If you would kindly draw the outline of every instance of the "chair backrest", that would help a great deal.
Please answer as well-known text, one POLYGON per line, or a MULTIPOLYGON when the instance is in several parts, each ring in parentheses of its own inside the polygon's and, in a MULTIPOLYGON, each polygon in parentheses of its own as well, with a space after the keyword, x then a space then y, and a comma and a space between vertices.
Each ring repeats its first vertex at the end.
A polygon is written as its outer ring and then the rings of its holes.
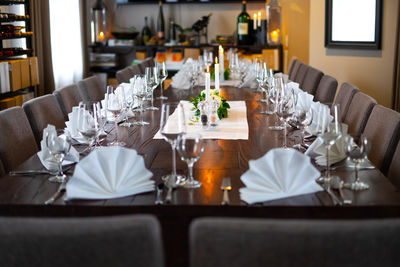
POLYGON ((365 128, 364 133, 371 145, 371 149, 369 153, 368 157, 377 168, 380 169, 383 174, 386 175, 397 144, 399 139, 400 119, 400 113, 382 106, 378 104, 379 105, 375 105, 370 115, 365 128))
POLYGON ((289 75, 289 79, 292 81, 294 81, 297 74, 299 68, 302 62, 301 61, 297 59, 293 64, 292 70, 290 74, 289 75))
POLYGON ((400 190, 400 142, 398 142, 398 144, 391 161, 387 176, 392 183, 393 184, 397 187, 398 190, 400 190))
POLYGON ((151 57, 147 57, 144 61, 144 65, 147 67, 155 67, 155 62, 153 58, 151 57))
POLYGON ((6 174, 5 169, 2 162, 0 160, 0 177, 1 177, 6 174))
POLYGON ((315 95, 315 93, 322 77, 324 76, 323 72, 319 70, 309 66, 304 79, 302 83, 302 85, 301 89, 310 94, 315 95))
POLYGON ((101 80, 100 77, 95 75, 84 79, 78 82, 78 87, 80 91, 84 101, 100 101, 104 99, 104 96, 106 92, 105 87, 105 86, 101 80))
POLYGON ((13 107, 0 112, 0 157, 4 173, 15 169, 22 163, 37 152, 38 148, 31 126, 25 113, 22 107, 13 107))
POLYGON ((116 76, 118 83, 118 84, 125 83, 129 83, 130 78, 132 77, 129 69, 127 67, 123 69, 116 72, 116 76))
POLYGON ((306 75, 309 68, 309 66, 303 63, 300 63, 300 65, 296 75, 293 81, 297 83, 299 83, 300 88, 302 89, 303 87, 303 83, 306 75))
POLYGON ((314 96, 314 100, 323 103, 332 103, 334 100, 338 84, 337 80, 334 78, 328 75, 324 75, 321 79, 317 88, 314 96))
POLYGON ((128 67, 128 68, 130 72, 132 78, 135 75, 145 74, 141 72, 139 65, 132 65, 128 67))
POLYGON ((56 90, 52 93, 56 96, 60 106, 64 114, 65 120, 68 120, 68 113, 72 112, 72 108, 79 105, 79 104, 83 99, 79 89, 77 85, 73 84, 56 90))
POLYGON ((357 141, 358 140, 366 125, 373 108, 377 103, 375 99, 361 92, 357 92, 354 96, 350 104, 349 109, 345 117, 343 122, 348 125, 348 132, 354 135, 357 141))
POLYGON ((2 251, 0 266, 40 266, 44 267, 51 266, 124 266, 147 267, 163 267, 163 258, 160 225, 155 217, 147 215, 138 215, 134 216, 121 216, 85 218, 24 218, 0 217, 0 247, 2 251))
POLYGON ((292 57, 292 58, 289 64, 288 71, 289 79, 292 76, 293 70, 296 63, 296 61, 298 61, 296 57, 292 57))
POLYGON ((343 123, 343 121, 348 111, 351 102, 353 97, 356 93, 360 91, 359 88, 358 88, 353 85, 349 83, 345 82, 346 83, 343 83, 337 95, 334 103, 336 104, 340 104, 340 118, 343 123))
POLYGON ((52 94, 41 96, 30 100, 22 105, 30 124, 36 140, 38 145, 42 139, 43 128, 44 129, 50 124, 54 125, 58 129, 62 129, 65 127, 65 123, 64 114, 61 109, 56 97, 52 94))
POLYGON ((193 221, 190 227, 190 257, 191 267, 219 267, 223 266, 236 267, 249 266, 256 267, 275 266, 273 267, 291 266, 397 266, 400 261, 400 255, 398 251, 400 244, 400 238, 396 238, 400 233, 400 219, 338 220, 307 220, 293 219, 287 220, 267 219, 206 218, 193 221))

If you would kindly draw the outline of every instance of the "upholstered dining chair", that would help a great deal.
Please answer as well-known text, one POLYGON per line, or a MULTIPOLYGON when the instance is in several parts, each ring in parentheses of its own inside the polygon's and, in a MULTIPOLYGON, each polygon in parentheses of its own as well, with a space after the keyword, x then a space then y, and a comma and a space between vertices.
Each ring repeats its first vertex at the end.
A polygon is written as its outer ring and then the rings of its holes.
POLYGON ((135 75, 145 74, 141 72, 139 65, 132 65, 128 67, 130 73, 132 77, 135 75))
POLYGON ((64 114, 65 120, 68 120, 68 113, 72 112, 72 108, 79 105, 79 104, 83 99, 79 89, 77 85, 73 84, 68 86, 60 88, 54 91, 53 94, 56 96, 59 103, 60 107, 64 114))
POLYGON ((303 83, 305 79, 305 77, 309 68, 310 68, 309 66, 301 62, 297 71, 297 73, 293 81, 299 84, 299 85, 302 90, 303 86, 303 83))
POLYGON ((104 99, 104 96, 106 92, 105 87, 99 76, 95 75, 90 77, 89 77, 82 80, 78 82, 78 87, 80 91, 84 101, 100 101, 104 99))
POLYGON ((153 58, 151 57, 147 57, 144 61, 144 65, 147 67, 155 67, 155 62, 153 58))
POLYGON ((375 99, 361 92, 357 92, 352 99, 350 104, 349 109, 343 121, 345 123, 348 125, 348 133, 353 134, 357 141, 358 140, 366 125, 373 108, 377 103, 375 99))
POLYGON ((323 72, 317 69, 310 66, 309 66, 303 81, 302 84, 301 89, 310 94, 314 95, 320 82, 320 81, 324 74, 323 73, 323 72))
POLYGON ((23 108, 26 114, 30 124, 36 140, 37 144, 39 145, 42 138, 43 129, 45 129, 49 123, 50 124, 54 125, 57 129, 61 129, 65 127, 65 118, 57 99, 52 93, 47 95, 41 96, 30 100, 23 104, 23 108))
POLYGON ((5 169, 2 162, 0 160, 0 177, 1 177, 6 174, 5 169))
POLYGON ((289 64, 287 73, 289 77, 289 79, 292 75, 294 68, 295 65, 298 60, 296 57, 292 57, 292 58, 289 64))
POLYGON ((125 83, 129 83, 129 81, 132 76, 130 71, 128 67, 125 68, 120 70, 116 72, 116 78, 118 82, 118 84, 125 83))
POLYGON ((3 166, 3 174, 17 168, 22 163, 37 152, 38 148, 31 126, 25 113, 22 107, 13 107, 0 112, 0 134, 0 166, 0 170, 3 166))
POLYGON ((353 85, 349 83, 345 82, 340 88, 335 100, 334 104, 339 104, 340 106, 340 112, 339 116, 340 116, 342 123, 348 111, 351 102, 353 97, 356 93, 360 91, 359 88, 358 88, 353 85))
POLYGON ((71 266, 95 266, 99 267, 120 266, 151 267, 164 267, 160 226, 156 218, 149 215, 131 215, 127 216, 66 218, 30 218, 0 217, 0 246, 2 253, 0 259, 0 266, 39 266, 43 267, 58 266, 64 267, 71 266))
POLYGON ((368 157, 373 164, 385 175, 386 175, 397 144, 399 139, 400 129, 400 113, 382 106, 378 104, 379 105, 375 105, 370 115, 363 133, 367 138, 371 145, 371 148, 368 157))
POLYGON ((191 267, 219 267, 223 266, 236 267, 249 266, 256 267, 275 266, 273 267, 295 266, 397 266, 400 261, 400 255, 397 251, 400 244, 400 239, 395 237, 400 235, 400 219, 340 220, 263 219, 235 218, 203 218, 194 220, 190 227, 190 259, 191 267))
POLYGON ((314 97, 314 101, 318 101, 322 103, 327 103, 331 104, 334 100, 338 84, 337 80, 334 78, 328 75, 324 75, 321 79, 315 93, 314 97))
POLYGON ((297 74, 299 68, 302 63, 298 58, 293 64, 292 68, 291 66, 291 72, 287 75, 289 75, 289 79, 293 82, 297 74))
POLYGON ((388 172, 387 178, 395 185, 398 190, 400 190, 400 142, 398 142, 397 147, 392 158, 388 172))

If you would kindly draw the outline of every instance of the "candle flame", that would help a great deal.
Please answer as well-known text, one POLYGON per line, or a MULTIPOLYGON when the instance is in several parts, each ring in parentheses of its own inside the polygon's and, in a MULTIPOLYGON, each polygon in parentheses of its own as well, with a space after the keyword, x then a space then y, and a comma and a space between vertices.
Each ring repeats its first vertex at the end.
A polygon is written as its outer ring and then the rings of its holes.
POLYGON ((257 21, 257 14, 255 12, 253 16, 255 21, 256 19, 257 21))
POLYGON ((104 40, 104 32, 101 31, 98 36, 99 40, 102 41, 104 40))
POLYGON ((206 72, 209 73, 210 71, 210 66, 207 65, 206 68, 206 72))
POLYGON ((218 57, 215 57, 215 64, 218 64, 218 57))
POLYGON ((262 18, 261 17, 261 14, 262 16, 261 11, 258 12, 258 17, 262 18))
POLYGON ((223 47, 220 45, 219 46, 219 52, 223 53, 224 51, 223 47))

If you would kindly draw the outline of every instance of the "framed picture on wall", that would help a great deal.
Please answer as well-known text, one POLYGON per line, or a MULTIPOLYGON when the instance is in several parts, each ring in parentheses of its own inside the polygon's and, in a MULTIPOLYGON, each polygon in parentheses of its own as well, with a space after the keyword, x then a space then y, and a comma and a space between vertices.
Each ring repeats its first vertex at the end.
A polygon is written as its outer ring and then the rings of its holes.
POLYGON ((332 48, 374 49, 381 49, 382 22, 383 0, 326 0, 326 5, 325 9, 326 13, 325 30, 325 47, 332 48))

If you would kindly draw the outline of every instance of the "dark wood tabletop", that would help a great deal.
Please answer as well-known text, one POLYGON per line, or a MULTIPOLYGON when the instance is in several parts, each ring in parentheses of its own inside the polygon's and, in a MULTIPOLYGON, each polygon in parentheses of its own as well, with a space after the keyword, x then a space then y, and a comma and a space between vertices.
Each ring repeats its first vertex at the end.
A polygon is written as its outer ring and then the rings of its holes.
MULTIPOLYGON (((153 192, 111 200, 76 200, 65 202, 61 198, 49 207, 42 204, 57 190, 58 184, 48 182, 48 175, 25 176, 5 176, 0 179, 0 211, 2 215, 23 216, 92 216, 137 213, 150 213, 155 215, 161 220, 167 257, 167 266, 187 266, 187 258, 182 257, 182 252, 187 255, 187 237, 188 225, 193 218, 203 216, 267 217, 278 218, 337 218, 400 217, 400 193, 379 170, 360 170, 361 180, 371 185, 369 190, 356 192, 344 190, 345 195, 353 201, 352 206, 334 206, 328 194, 323 191, 316 193, 249 205, 240 200, 239 189, 244 186, 239 177, 249 168, 248 161, 262 156, 271 149, 282 146, 284 132, 268 130, 268 126, 274 123, 275 116, 259 114, 263 104, 257 101, 261 95, 250 88, 223 87, 220 93, 228 100, 246 100, 249 140, 205 140, 205 148, 201 157, 194 167, 194 178, 202 182, 202 187, 195 189, 180 188, 173 191, 172 203, 168 205, 154 205, 157 193, 153 192), (230 206, 221 206, 222 197, 221 182, 224 177, 231 177, 232 189, 229 193, 230 206), (174 249, 169 245, 174 244, 174 249)), ((118 138, 127 143, 127 147, 135 149, 144 157, 146 167, 152 171, 156 184, 161 183, 161 176, 171 172, 171 148, 167 141, 152 139, 159 129, 160 111, 146 111, 143 118, 151 124, 146 126, 118 127, 118 138)), ((200 92, 201 88, 189 90, 181 90, 170 88, 163 93, 170 98, 166 101, 187 100, 200 92)), ((20 166, 20 170, 42 168, 39 160, 36 155, 20 166)), ((348 183, 354 179, 354 171, 339 169, 332 172, 348 183)), ((299 141, 300 130, 288 130, 288 137, 289 146, 299 141)), ((177 172, 187 175, 187 165, 177 157, 177 172)), ((111 141, 116 137, 114 129, 106 140, 111 141)), ((156 100, 154 105, 161 107, 161 101, 156 100)), ((318 167, 322 172, 325 168, 318 167)), ((113 127, 110 123, 108 130, 113 127)))

